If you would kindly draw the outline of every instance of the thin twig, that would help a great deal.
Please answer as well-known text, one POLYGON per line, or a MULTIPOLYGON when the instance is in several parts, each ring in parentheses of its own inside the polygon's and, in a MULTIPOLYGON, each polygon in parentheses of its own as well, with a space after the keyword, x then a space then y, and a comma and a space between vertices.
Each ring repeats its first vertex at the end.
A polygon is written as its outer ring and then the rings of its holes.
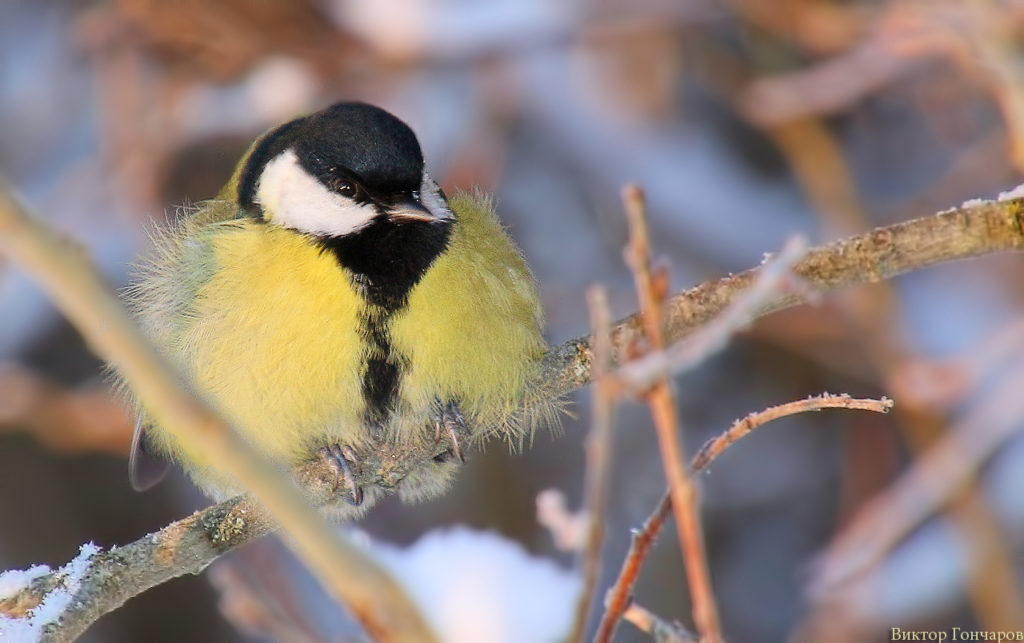
POLYGON ((999 3, 983 0, 972 0, 966 4, 965 11, 968 15, 967 28, 960 31, 971 54, 968 58, 974 61, 987 77, 991 92, 1002 113, 1006 128, 1006 138, 1009 145, 1009 157, 1018 171, 1024 169, 1024 89, 1021 82, 1023 78, 1019 65, 1017 31, 1019 24, 1007 19, 1006 8, 999 3))
MULTIPOLYGON (((672 500, 672 506, 678 526, 678 535, 692 600, 694 622, 702 640, 708 643, 718 643, 722 640, 718 615, 709 573, 699 515, 697 492, 685 469, 685 456, 680 435, 676 401, 669 380, 663 377, 652 385, 646 396, 656 427, 663 464, 672 500)), ((652 350, 662 350, 665 346, 662 305, 666 288, 664 283, 657 283, 650 270, 648 238, 644 197, 638 186, 627 186, 622 194, 630 226, 630 240, 626 250, 627 262, 634 275, 639 298, 645 338, 652 350)))
MULTIPOLYGON (((375 637, 384 640, 433 640, 421 616, 397 584, 374 563, 343 539, 306 500, 301 491, 265 457, 187 388, 164 358, 148 343, 81 250, 68 240, 60 239, 21 206, 5 183, 0 182, 0 250, 36 277, 62 311, 72 320, 96 353, 123 373, 160 423, 186 444, 200 450, 218 467, 229 472, 255 494, 290 535, 285 540, 338 601, 347 606, 375 637)), ((58 638, 73 638, 87 626, 63 619, 52 629, 58 638)))
POLYGON ((857 399, 844 394, 840 395, 824 393, 824 394, 775 406, 749 415, 737 421, 728 431, 706 443, 695 456, 691 464, 691 470, 698 471, 705 468, 726 449, 758 427, 775 419, 804 412, 817 411, 827 408, 841 408, 872 411, 880 413, 887 413, 892 409, 894 404, 892 400, 884 397, 880 399, 857 399))
POLYGON ((727 307, 709 323, 697 330, 684 341, 677 342, 662 350, 656 350, 624 364, 612 374, 616 381, 633 392, 647 390, 657 380, 693 369, 713 354, 723 349, 734 334, 750 324, 758 316, 758 312, 774 299, 794 291, 801 292, 806 300, 809 296, 807 288, 800 288, 792 271, 793 265, 802 258, 806 251, 806 241, 801 237, 794 237, 788 241, 778 255, 766 261, 750 288, 737 295, 727 307))
POLYGON ((623 614, 623 619, 631 623, 643 632, 650 635, 656 643, 699 643, 699 639, 678 623, 670 623, 662 619, 650 611, 632 601, 623 614))
POLYGON ((667 490, 663 495, 655 509, 646 520, 641 529, 633 534, 630 548, 624 560, 618 576, 606 595, 605 604, 605 612, 600 622, 594 639, 595 643, 607 643, 611 641, 619 622, 632 599, 632 593, 644 562, 660 531, 672 510, 671 497, 667 490))
POLYGON ((582 554, 583 587, 577 605, 574 625, 568 640, 583 642, 586 631, 587 618, 596 589, 600 570, 600 557, 604 536, 604 519, 609 487, 612 431, 616 397, 607 375, 611 360, 610 326, 611 318, 606 290, 601 286, 596 284, 588 289, 587 298, 594 338, 594 365, 595 389, 592 396, 592 427, 586 446, 585 510, 587 518, 587 538, 582 554))
MULTIPOLYGON (((787 243, 780 253, 766 262, 750 289, 738 295, 720 315, 696 332, 687 340, 660 351, 655 351, 623 365, 613 376, 627 383, 630 388, 642 386, 649 387, 655 378, 678 373, 693 367, 726 344, 733 333, 749 323, 766 303, 783 293, 785 287, 793 281, 791 270, 794 263, 802 257, 805 251, 803 239, 796 238, 787 243)), ((610 591, 605 618, 601 621, 596 641, 610 641, 619 618, 626 606, 641 563, 671 509, 670 494, 666 493, 656 510, 633 540, 633 547, 639 552, 636 557, 627 557, 620 579, 624 576, 633 580, 618 586, 618 591, 610 591)))
MULTIPOLYGON (((886 398, 876 399, 857 399, 844 395, 826 394, 771 407, 738 420, 718 437, 708 442, 693 459, 690 466, 691 476, 703 471, 730 446, 760 426, 777 419, 795 414, 831 408, 842 408, 887 413, 893 406, 893 401, 886 398)), ((634 533, 631 545, 624 560, 618 576, 606 595, 605 605, 606 610, 599 625, 595 643, 606 643, 611 640, 617 625, 630 602, 633 590, 644 562, 659 533, 671 511, 671 498, 667 490, 640 530, 634 533)))

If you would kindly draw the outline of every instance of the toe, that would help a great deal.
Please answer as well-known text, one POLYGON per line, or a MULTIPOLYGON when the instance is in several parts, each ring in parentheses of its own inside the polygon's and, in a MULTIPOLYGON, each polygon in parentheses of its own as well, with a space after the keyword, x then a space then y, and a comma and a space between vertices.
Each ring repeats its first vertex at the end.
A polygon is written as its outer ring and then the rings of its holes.
POLYGON ((359 464, 355 454, 349 447, 343 447, 337 444, 332 444, 318 450, 319 456, 329 465, 336 475, 335 492, 343 482, 347 490, 346 501, 355 506, 359 506, 363 500, 363 493, 361 488, 356 484, 352 469, 352 463, 359 464))

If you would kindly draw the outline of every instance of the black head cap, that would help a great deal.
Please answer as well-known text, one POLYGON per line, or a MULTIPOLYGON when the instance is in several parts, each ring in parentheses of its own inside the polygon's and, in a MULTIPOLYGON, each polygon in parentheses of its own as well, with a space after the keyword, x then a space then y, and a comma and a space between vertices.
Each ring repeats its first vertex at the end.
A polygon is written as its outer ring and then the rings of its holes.
POLYGON ((423 155, 414 133, 405 123, 383 109, 362 102, 345 102, 333 105, 319 112, 288 122, 269 132, 258 142, 247 159, 238 184, 238 199, 242 210, 258 211, 259 207, 254 201, 260 175, 268 162, 287 149, 293 148, 303 168, 327 186, 338 180, 357 182, 369 197, 387 201, 398 195, 408 194, 420 188, 423 176, 423 155))

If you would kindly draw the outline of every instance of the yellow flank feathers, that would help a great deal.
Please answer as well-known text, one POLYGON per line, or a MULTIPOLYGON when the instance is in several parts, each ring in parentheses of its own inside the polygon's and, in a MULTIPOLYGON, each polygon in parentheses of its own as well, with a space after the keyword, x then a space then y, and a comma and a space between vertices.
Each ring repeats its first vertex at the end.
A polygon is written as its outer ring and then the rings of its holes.
POLYGON ((532 374, 546 346, 540 334, 542 315, 529 269, 498 220, 487 197, 458 193, 449 202, 458 219, 448 250, 438 258, 411 293, 406 307, 392 323, 392 342, 411 359, 401 387, 401 398, 413 409, 425 407, 434 397, 457 399, 465 416, 480 429, 515 430, 514 413, 521 404, 524 386, 532 374))

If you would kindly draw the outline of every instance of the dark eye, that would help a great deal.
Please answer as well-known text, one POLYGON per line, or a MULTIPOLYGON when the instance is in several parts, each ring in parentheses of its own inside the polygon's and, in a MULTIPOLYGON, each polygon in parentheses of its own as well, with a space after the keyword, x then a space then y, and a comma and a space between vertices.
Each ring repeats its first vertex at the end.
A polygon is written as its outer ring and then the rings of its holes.
POLYGON ((357 186, 351 182, 347 181, 340 181, 335 188, 337 192, 343 196, 350 198, 355 198, 359 192, 359 190, 357 186))

